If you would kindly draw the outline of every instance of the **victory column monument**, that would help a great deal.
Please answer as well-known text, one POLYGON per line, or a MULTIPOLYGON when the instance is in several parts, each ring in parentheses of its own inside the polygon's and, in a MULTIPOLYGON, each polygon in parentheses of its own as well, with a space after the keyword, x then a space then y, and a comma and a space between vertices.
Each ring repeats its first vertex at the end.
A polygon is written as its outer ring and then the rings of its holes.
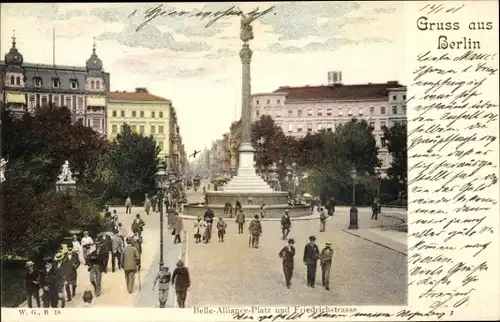
MULTIPOLYGON (((234 206, 237 200, 241 203, 246 218, 251 218, 256 214, 260 214, 260 205, 266 204, 266 217, 281 217, 286 209, 290 209, 290 217, 310 215, 309 206, 305 205, 301 206, 288 206, 288 193, 283 191, 274 191, 256 172, 254 165, 254 149, 251 143, 251 130, 252 122, 250 65, 253 52, 250 48, 248 42, 254 38, 253 32, 251 24, 255 19, 255 13, 251 13, 245 16, 242 13, 240 39, 244 42, 239 55, 242 62, 242 140, 239 149, 239 163, 236 176, 223 188, 223 191, 207 191, 206 194, 208 201, 208 205, 219 217, 226 203, 229 202, 234 206)), ((205 209, 205 205, 197 204, 190 204, 184 206, 184 214, 188 216, 203 216, 205 209)))

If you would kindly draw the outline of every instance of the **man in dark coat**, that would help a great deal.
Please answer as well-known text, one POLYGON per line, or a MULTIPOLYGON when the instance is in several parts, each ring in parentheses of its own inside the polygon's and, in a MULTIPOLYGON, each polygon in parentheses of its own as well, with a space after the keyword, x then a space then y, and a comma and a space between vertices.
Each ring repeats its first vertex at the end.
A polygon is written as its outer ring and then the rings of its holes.
POLYGON ((68 283, 66 277, 65 270, 63 262, 65 255, 63 252, 58 252, 54 258, 53 269, 55 269, 56 276, 57 282, 57 292, 55 300, 54 298, 55 304, 56 305, 52 307, 57 307, 59 300, 61 303, 61 308, 64 308, 66 303, 66 299, 64 295, 64 288, 68 283))
POLYGON ((102 245, 101 241, 96 241, 95 248, 88 256, 89 267, 88 271, 90 272, 90 279, 91 283, 94 287, 94 292, 97 298, 100 296, 101 288, 102 277, 102 273, 105 269, 105 258, 110 257, 107 251, 103 252, 101 249, 102 245))
POLYGON ((211 238, 212 234, 212 229, 213 219, 215 216, 211 208, 207 207, 204 215, 204 219, 208 226, 210 238, 211 238))
POLYGON ((46 308, 52 307, 53 308, 57 308, 58 302, 58 298, 59 282, 56 275, 56 269, 53 265, 53 257, 45 258, 46 262, 45 268, 42 272, 40 280, 43 291, 42 299, 43 303, 43 307, 46 308))
POLYGON ((289 239, 288 241, 288 245, 282 248, 283 249, 279 252, 279 256, 282 260, 283 270, 285 278, 286 286, 288 288, 290 288, 291 284, 291 278, 293 274, 294 261, 295 249, 293 245, 294 245, 294 239, 289 239))
POLYGON ((32 302, 32 298, 34 297, 36 301, 38 307, 41 307, 40 294, 39 295, 40 285, 40 272, 34 269, 34 264, 31 260, 26 263, 26 271, 24 279, 25 281, 25 288, 28 305, 29 309, 33 307, 32 302))
POLYGON ((75 297, 75 294, 77 286, 77 271, 80 265, 80 261, 77 253, 73 252, 73 248, 68 246, 68 252, 62 261, 62 265, 64 272, 66 284, 65 282, 65 289, 67 296, 67 300, 68 302, 72 300, 72 297, 75 297))
POLYGON ((335 202, 334 198, 330 198, 330 199, 326 207, 327 211, 329 216, 333 216, 335 212, 335 202))
POLYGON ((289 211, 287 208, 281 219, 282 236, 282 240, 286 240, 287 237, 290 232, 291 224, 291 220, 289 215, 289 211))
POLYGON ((184 264, 183 260, 179 260, 176 266, 178 266, 174 270, 172 276, 172 283, 175 287, 177 301, 179 308, 185 308, 185 302, 187 294, 187 291, 190 286, 190 277, 188 269, 184 264))
POLYGON ((135 218, 132 224, 131 229, 134 234, 137 233, 140 235, 142 234, 143 228, 145 225, 144 221, 140 218, 140 214, 136 214, 136 220, 135 218))
POLYGON ((258 248, 259 246, 259 242, 260 236, 262 233, 262 228, 261 224, 259 220, 259 216, 255 215, 253 220, 250 222, 249 229, 250 236, 249 237, 249 247, 254 248, 258 248))
POLYGON ((244 233, 243 232, 243 226, 245 222, 245 216, 243 212, 243 211, 238 208, 236 208, 236 222, 238 226, 238 234, 244 233))
POLYGON ((305 246, 304 250, 303 261, 307 268, 307 284, 311 287, 315 288, 315 282, 316 274, 317 262, 319 258, 319 249, 315 242, 316 238, 314 236, 310 236, 309 239, 310 242, 305 246))

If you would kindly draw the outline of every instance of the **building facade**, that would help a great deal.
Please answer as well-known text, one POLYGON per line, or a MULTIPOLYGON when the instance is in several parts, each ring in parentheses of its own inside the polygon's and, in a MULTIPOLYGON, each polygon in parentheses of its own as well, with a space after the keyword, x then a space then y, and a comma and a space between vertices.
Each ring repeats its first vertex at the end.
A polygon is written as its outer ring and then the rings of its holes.
POLYGON ((110 74, 104 71, 102 62, 96 53, 95 42, 91 54, 84 67, 41 64, 24 62, 23 56, 16 46, 16 38, 12 37, 12 46, 9 52, 5 54, 4 61, 0 61, 0 74, 2 81, 0 100, 15 114, 21 114, 25 112, 33 112, 35 108, 47 104, 51 104, 57 107, 67 107, 72 115, 73 122, 79 121, 101 134, 106 135, 107 131, 106 111, 107 103, 106 97, 110 87, 110 74))
POLYGON ((379 149, 379 157, 382 162, 381 170, 386 170, 390 165, 391 159, 383 140, 383 126, 391 127, 394 122, 406 122, 406 87, 395 81, 390 81, 386 83, 346 85, 341 84, 341 74, 329 72, 329 85, 295 87, 283 86, 271 93, 262 93, 252 95, 253 120, 257 120, 263 115, 270 115, 281 128, 286 135, 297 137, 303 137, 308 133, 314 133, 324 129, 328 131, 334 131, 340 125, 348 122, 353 118, 366 120, 372 126, 374 135, 379 149))
POLYGON ((160 148, 160 157, 166 160, 169 167, 181 170, 186 168, 186 155, 174 109, 170 100, 165 98, 154 95, 148 92, 147 88, 136 88, 134 92, 118 91, 108 93, 108 138, 112 140, 123 131, 123 127, 125 123, 129 125, 134 132, 147 136, 152 135, 160 148))

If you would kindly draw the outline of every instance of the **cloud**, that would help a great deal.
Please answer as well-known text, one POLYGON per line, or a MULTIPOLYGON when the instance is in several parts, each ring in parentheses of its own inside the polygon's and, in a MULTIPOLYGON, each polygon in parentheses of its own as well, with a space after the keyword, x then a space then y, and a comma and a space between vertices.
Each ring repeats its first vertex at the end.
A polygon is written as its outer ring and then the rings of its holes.
POLYGON ((307 3, 291 2, 285 2, 277 3, 273 11, 275 14, 268 14, 258 18, 262 24, 270 26, 273 32, 280 35, 279 40, 299 40, 310 36, 325 37, 331 37, 331 35, 338 33, 339 29, 346 25, 372 22, 373 18, 361 17, 350 17, 347 15, 360 8, 360 3, 349 1, 343 2, 311 2, 307 3), (318 18, 326 18, 320 24, 318 22, 318 18))
POLYGON ((167 48, 174 51, 195 52, 205 51, 211 48, 208 44, 199 42, 184 42, 176 41, 170 33, 166 32, 162 32, 152 25, 147 25, 138 31, 136 31, 136 28, 129 23, 121 32, 116 33, 106 32, 97 37, 98 40, 117 40, 120 44, 131 47, 144 47, 152 49, 162 49, 167 48))
POLYGON ((266 47, 266 51, 274 53, 280 53, 291 54, 311 52, 326 51, 333 51, 337 50, 341 47, 347 45, 351 45, 368 43, 379 42, 392 42, 388 39, 377 37, 367 37, 357 40, 351 40, 344 38, 331 38, 323 42, 312 42, 303 47, 291 46, 284 46, 279 43, 275 43, 271 44, 266 47))
POLYGON ((209 59, 217 59, 224 58, 233 57, 237 55, 237 51, 226 48, 219 48, 215 53, 211 53, 204 56, 204 58, 209 59))
POLYGON ((398 9, 394 8, 383 7, 381 8, 377 8, 373 9, 373 12, 377 14, 391 14, 393 13, 398 9))

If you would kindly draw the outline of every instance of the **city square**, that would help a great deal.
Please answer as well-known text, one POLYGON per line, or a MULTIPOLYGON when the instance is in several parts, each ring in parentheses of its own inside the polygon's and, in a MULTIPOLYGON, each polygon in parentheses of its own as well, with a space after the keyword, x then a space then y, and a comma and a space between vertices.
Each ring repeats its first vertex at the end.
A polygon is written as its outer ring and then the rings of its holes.
MULTIPOLYGON (((0 62, 2 81, 2 207, 7 211, 2 216, 2 241, 6 254, 1 260, 9 265, 10 286, 2 290, 3 306, 185 308, 223 304, 229 306, 274 305, 405 305, 407 301, 407 205, 406 86, 396 81, 346 83, 341 70, 324 70, 328 85, 287 86, 273 82, 274 91, 252 93, 255 75, 261 73, 259 45, 253 45, 261 31, 253 27, 276 9, 272 7, 264 11, 237 12, 239 29, 233 25, 232 32, 239 35, 232 61, 237 61, 237 81, 231 81, 241 95, 240 103, 234 102, 235 117, 203 119, 201 105, 196 111, 186 112, 168 95, 160 96, 146 86, 128 82, 129 91, 111 85, 116 76, 104 69, 107 52, 99 48, 113 33, 94 37, 85 66, 55 65, 56 28, 52 28, 53 64, 27 62, 15 30, 4 60, 0 62), (200 122, 218 127, 217 137, 200 129, 200 122)), ((147 21, 132 34, 140 40, 157 27, 147 21)), ((137 64, 123 64, 126 71, 132 73, 137 64)), ((145 17, 162 8, 147 8, 145 17)), ((138 20, 135 11, 126 18, 138 20)))

